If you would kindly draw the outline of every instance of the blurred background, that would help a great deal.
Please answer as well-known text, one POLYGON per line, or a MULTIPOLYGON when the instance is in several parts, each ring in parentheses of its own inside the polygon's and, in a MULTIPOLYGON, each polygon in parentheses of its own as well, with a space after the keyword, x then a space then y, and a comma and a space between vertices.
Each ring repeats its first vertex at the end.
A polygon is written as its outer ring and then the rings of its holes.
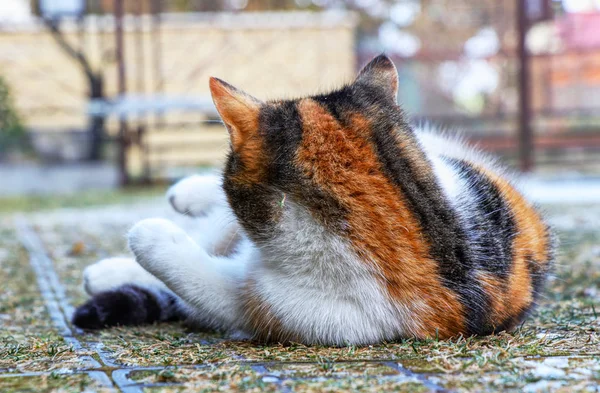
MULTIPOLYGON (((0 196, 73 192, 138 184, 161 184, 222 163, 227 147, 227 135, 218 118, 208 92, 208 76, 218 76, 260 98, 292 97, 328 89, 350 80, 362 65, 383 51, 394 60, 400 74, 399 100, 415 123, 426 121, 465 136, 472 143, 501 156, 507 164, 535 179, 566 179, 593 183, 600 173, 600 0, 78 0, 1 0, 0 11, 0 196)), ((568 191, 588 195, 590 191, 581 186, 568 191)))

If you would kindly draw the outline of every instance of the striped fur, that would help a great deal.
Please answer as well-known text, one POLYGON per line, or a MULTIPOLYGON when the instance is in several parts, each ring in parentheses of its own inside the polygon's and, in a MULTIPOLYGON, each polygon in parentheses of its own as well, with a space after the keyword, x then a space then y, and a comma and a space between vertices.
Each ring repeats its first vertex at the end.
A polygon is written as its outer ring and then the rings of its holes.
MULTIPOLYGON (((239 224, 230 256, 212 255, 202 240, 194 239, 166 220, 141 221, 129 234, 130 246, 139 264, 174 292, 199 321, 210 321, 210 327, 239 331, 262 341, 334 344, 368 344, 405 337, 451 337, 459 335, 484 335, 511 329, 521 323, 539 296, 552 265, 553 245, 551 233, 538 213, 501 174, 489 160, 455 142, 410 126, 396 101, 398 81, 394 65, 383 55, 368 64, 353 83, 328 94, 292 100, 262 102, 213 77, 210 84, 215 103, 231 136, 231 149, 221 183, 206 181, 188 196, 170 192, 170 199, 204 207, 204 200, 220 194, 239 224)), ((217 219, 209 215, 202 219, 217 226, 217 219)), ((177 211, 191 211, 184 206, 176 206, 177 211)))

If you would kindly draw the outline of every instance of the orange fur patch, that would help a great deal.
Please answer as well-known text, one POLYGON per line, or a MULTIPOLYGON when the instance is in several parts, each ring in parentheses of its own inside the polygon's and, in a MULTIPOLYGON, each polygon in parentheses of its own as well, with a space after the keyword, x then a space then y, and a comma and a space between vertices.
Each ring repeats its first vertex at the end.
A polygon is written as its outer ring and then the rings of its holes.
POLYGON ((489 302, 490 309, 491 307, 490 318, 494 327, 502 326, 503 322, 513 317, 507 305, 505 290, 505 285, 497 278, 490 274, 479 271, 477 274, 477 280, 481 283, 484 290, 488 296, 489 302))
POLYGON ((428 243, 423 237, 417 220, 410 211, 400 192, 383 173, 374 146, 368 141, 371 131, 370 123, 363 117, 357 114, 353 116, 351 127, 344 127, 320 105, 311 99, 304 99, 298 104, 303 123, 303 142, 297 153, 297 165, 320 187, 336 198, 347 210, 348 236, 357 254, 374 268, 374 275, 381 274, 381 279, 393 301, 413 310, 414 323, 413 334, 418 337, 432 337, 438 335, 441 339, 464 333, 465 325, 463 308, 455 293, 442 285, 437 264, 430 256, 428 243))
POLYGON ((243 184, 251 184, 259 182, 263 178, 266 159, 262 139, 259 134, 259 121, 260 103, 255 99, 215 78, 211 78, 209 83, 213 100, 220 115, 229 132, 233 151, 239 154, 244 167, 244 174, 233 180, 243 184))
POLYGON ((498 188, 505 201, 512 211, 517 228, 517 232, 513 240, 513 264, 505 295, 501 297, 506 302, 501 308, 506 311, 501 315, 515 318, 514 323, 517 323, 516 317, 531 306, 533 299, 533 290, 531 273, 528 266, 529 258, 533 258, 534 262, 540 265, 542 271, 546 270, 549 259, 549 240, 547 234, 547 228, 538 212, 534 208, 508 181, 487 169, 482 167, 477 167, 479 171, 490 179, 498 188))

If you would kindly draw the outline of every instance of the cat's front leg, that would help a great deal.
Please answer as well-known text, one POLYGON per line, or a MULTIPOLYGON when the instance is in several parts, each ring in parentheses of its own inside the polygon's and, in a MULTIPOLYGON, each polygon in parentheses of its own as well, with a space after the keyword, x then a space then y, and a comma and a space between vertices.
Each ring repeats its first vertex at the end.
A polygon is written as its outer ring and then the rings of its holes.
POLYGON ((195 308, 209 324, 213 328, 233 329, 239 321, 238 290, 243 274, 240 269, 245 268, 232 269, 217 258, 212 257, 181 229, 171 221, 163 219, 146 219, 135 225, 128 234, 129 246, 139 264, 167 285, 167 287, 195 308))
POLYGON ((195 217, 204 216, 216 206, 223 206, 227 204, 226 199, 221 183, 221 177, 214 175, 193 175, 185 178, 176 183, 167 192, 166 196, 173 209, 179 213, 195 217))

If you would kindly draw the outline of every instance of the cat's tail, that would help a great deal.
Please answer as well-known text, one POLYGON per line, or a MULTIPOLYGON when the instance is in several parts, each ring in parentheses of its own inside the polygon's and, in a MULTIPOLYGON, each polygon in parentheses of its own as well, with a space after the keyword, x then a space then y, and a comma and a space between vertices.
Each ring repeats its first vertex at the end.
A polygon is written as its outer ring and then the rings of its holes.
POLYGON ((185 304, 173 293, 165 289, 151 288, 130 284, 126 284, 117 288, 98 293, 85 303, 77 308, 73 315, 72 320, 73 325, 83 329, 99 329, 118 325, 127 326, 149 324, 156 322, 185 320, 188 315, 185 304))

